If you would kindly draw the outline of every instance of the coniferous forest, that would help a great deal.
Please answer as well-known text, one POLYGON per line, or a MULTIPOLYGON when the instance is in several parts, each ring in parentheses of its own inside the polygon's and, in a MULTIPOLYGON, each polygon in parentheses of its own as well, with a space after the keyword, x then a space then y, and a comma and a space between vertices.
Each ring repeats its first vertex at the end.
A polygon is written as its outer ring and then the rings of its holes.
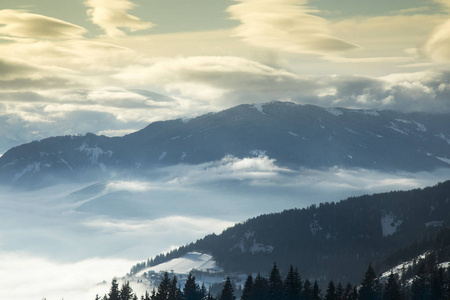
POLYGON ((303 280, 297 269, 291 266, 283 278, 275 262, 267 278, 259 273, 255 276, 249 274, 243 287, 236 287, 228 276, 224 282, 221 292, 216 295, 211 294, 204 285, 200 286, 196 281, 195 276, 190 273, 182 290, 175 275, 171 278, 166 271, 157 289, 138 297, 131 288, 129 282, 124 282, 120 289, 116 278, 112 280, 110 291, 101 298, 97 295, 95 300, 214 300, 236 300, 235 289, 241 289, 240 300, 445 300, 450 299, 450 267, 438 264, 435 255, 429 255, 426 259, 420 260, 415 267, 416 273, 411 279, 405 279, 405 273, 399 274, 390 273, 386 278, 378 276, 370 263, 361 281, 356 283, 346 283, 330 281, 325 287, 320 287, 317 281, 312 282, 308 279, 303 280))

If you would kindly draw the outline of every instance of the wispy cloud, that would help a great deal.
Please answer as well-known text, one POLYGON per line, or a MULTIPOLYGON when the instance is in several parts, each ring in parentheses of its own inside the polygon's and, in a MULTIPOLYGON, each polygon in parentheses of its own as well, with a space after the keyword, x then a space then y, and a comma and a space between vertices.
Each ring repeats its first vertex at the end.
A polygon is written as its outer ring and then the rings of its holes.
POLYGON ((205 100, 216 99, 224 94, 237 88, 244 88, 249 89, 258 88, 263 85, 270 86, 276 89, 281 89, 286 83, 298 80, 299 76, 291 72, 279 68, 275 68, 250 60, 238 57, 224 56, 210 56, 206 57, 198 56, 193 57, 161 59, 152 64, 145 66, 131 66, 125 69, 114 77, 128 83, 162 85, 172 91, 177 90, 183 96, 199 98, 205 100))
POLYGON ((85 0, 85 5, 90 8, 88 11, 88 15, 91 19, 92 22, 100 27, 105 31, 107 36, 116 37, 125 36, 125 32, 120 29, 125 29, 131 32, 147 29, 155 25, 150 22, 143 21, 137 17, 129 14, 126 12, 137 6, 129 0, 85 0))
POLYGON ((450 62, 450 21, 449 21, 437 27, 426 43, 424 48, 426 52, 433 60, 441 62, 450 62))
POLYGON ((5 9, 0 11, 0 35, 15 37, 38 39, 75 39, 80 38, 88 31, 81 27, 64 21, 36 14, 29 13, 25 11, 5 9))
POLYGON ((235 0, 240 3, 230 6, 227 11, 230 13, 232 19, 237 20, 241 23, 235 30, 235 34, 240 37, 246 42, 252 45, 295 53, 302 53, 323 54, 346 51, 357 48, 354 44, 344 41, 334 36, 326 20, 321 17, 313 14, 318 12, 312 9, 307 6, 308 1, 302 0, 266 0, 262 1, 246 0, 235 0))

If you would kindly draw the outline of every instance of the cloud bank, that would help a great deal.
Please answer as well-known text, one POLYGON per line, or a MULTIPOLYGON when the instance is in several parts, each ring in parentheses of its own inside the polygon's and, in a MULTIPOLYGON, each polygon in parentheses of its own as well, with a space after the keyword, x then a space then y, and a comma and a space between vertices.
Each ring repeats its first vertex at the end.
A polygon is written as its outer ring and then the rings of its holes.
POLYGON ((93 299, 95 295, 107 292, 112 277, 125 275, 135 263, 195 240, 213 232, 217 234, 234 223, 265 213, 271 213, 295 207, 300 208, 326 201, 338 201, 347 197, 386 191, 409 189, 432 185, 450 176, 449 170, 414 173, 384 173, 361 169, 291 170, 280 167, 272 160, 264 156, 241 159, 227 157, 222 160, 195 166, 180 165, 156 170, 146 178, 118 178, 110 182, 98 182, 86 185, 64 185, 31 192, 0 190, 0 227, 9 229, 0 232, 2 247, 0 255, 0 276, 5 279, 0 283, 0 298, 24 300, 46 297, 50 299, 93 299), (127 215, 124 208, 133 209, 141 214, 127 215), (116 210, 113 216, 107 214, 116 210))

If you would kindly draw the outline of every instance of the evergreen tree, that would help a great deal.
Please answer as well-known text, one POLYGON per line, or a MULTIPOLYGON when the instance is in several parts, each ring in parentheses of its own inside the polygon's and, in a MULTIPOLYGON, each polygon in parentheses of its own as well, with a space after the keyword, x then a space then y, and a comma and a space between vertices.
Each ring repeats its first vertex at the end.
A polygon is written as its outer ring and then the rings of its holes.
POLYGON ((129 281, 123 283, 120 292, 120 299, 123 300, 132 300, 133 296, 133 291, 129 284, 129 281))
POLYGON ((150 295, 148 292, 149 291, 146 291, 144 296, 143 297, 142 296, 143 300, 151 300, 150 295))
POLYGON ((186 300, 201 300, 203 297, 199 286, 196 282, 195 280, 195 276, 190 273, 189 274, 185 284, 183 295, 184 295, 183 299, 186 300))
POLYGON ((353 292, 353 287, 349 282, 346 286, 346 287, 343 293, 342 299, 345 300, 353 300, 352 294, 353 292))
POLYGON ((158 289, 153 300, 168 300, 169 298, 169 294, 171 285, 171 281, 167 272, 165 272, 162 280, 158 287, 158 289))
POLYGON ((336 288, 336 299, 339 300, 344 300, 343 297, 344 292, 342 284, 339 282, 336 288))
POLYGON ((414 279, 412 284, 411 287, 412 296, 412 300, 426 300, 431 299, 430 283, 428 279, 428 275, 424 264, 420 264, 418 272, 414 279))
POLYGON ((95 298, 95 300, 101 300, 100 296, 97 294, 95 298))
POLYGON ((292 265, 291 265, 287 275, 286 276, 284 284, 285 294, 285 299, 288 300, 299 300, 301 295, 302 288, 302 284, 301 279, 296 269, 295 271, 292 265))
POLYGON ((111 287, 109 292, 108 295, 108 300, 121 300, 120 297, 119 284, 118 286, 117 279, 115 278, 113 278, 111 283, 111 287))
POLYGON ((229 277, 227 277, 219 299, 222 300, 236 300, 236 298, 234 295, 234 291, 232 286, 231 281, 229 277))
POLYGON ((258 274, 255 279, 254 282, 251 293, 251 300, 268 300, 269 294, 269 285, 267 279, 262 276, 258 273, 258 274))
POLYGON ((306 278, 303 288, 302 295, 302 299, 305 300, 311 300, 312 298, 312 289, 311 282, 307 279, 306 278))
POLYGON ((312 295, 311 299, 314 300, 319 300, 323 299, 321 297, 321 290, 319 288, 317 281, 315 281, 313 287, 312 291, 312 295))
POLYGON ((431 298, 434 299, 439 300, 444 299, 445 279, 445 277, 444 272, 442 268, 438 268, 440 269, 435 269, 431 275, 431 282, 430 286, 431 292, 431 298))
POLYGON ((359 291, 359 295, 358 299, 361 300, 377 300, 381 298, 381 289, 375 272, 371 264, 370 263, 366 272, 359 291))
POLYGON ((383 296, 383 300, 396 300, 401 299, 400 287, 399 286, 393 273, 391 271, 391 273, 388 278, 384 291, 383 296))
POLYGON ((354 285, 353 290, 353 291, 351 295, 351 300, 357 300, 359 295, 356 285, 355 287, 354 285))
POLYGON ((253 285, 253 279, 252 275, 248 275, 247 279, 246 279, 242 293, 241 300, 251 300, 251 297, 253 285))
POLYGON ((181 292, 177 284, 177 280, 176 276, 173 276, 172 280, 171 280, 169 289, 168 300, 181 300, 181 292))
POLYGON ((204 284, 203 282, 202 285, 200 289, 200 299, 204 300, 205 299, 206 299, 208 292, 208 291, 205 285, 204 284))
POLYGON ((333 281, 331 279, 328 285, 325 297, 325 300, 337 300, 336 291, 336 289, 333 281))
POLYGON ((284 287, 282 279, 278 268, 277 267, 276 263, 274 263, 273 267, 270 274, 269 281, 269 299, 272 300, 284 300, 284 287))

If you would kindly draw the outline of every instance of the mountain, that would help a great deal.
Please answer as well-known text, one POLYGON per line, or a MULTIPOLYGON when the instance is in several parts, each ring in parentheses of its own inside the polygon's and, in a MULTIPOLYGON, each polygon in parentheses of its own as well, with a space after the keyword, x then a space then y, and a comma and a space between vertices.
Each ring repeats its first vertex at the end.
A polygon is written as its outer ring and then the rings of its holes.
POLYGON ((61 179, 84 179, 90 176, 105 175, 118 170, 134 173, 148 170, 155 167, 182 163, 195 164, 217 160, 229 155, 240 158, 265 155, 276 160, 277 164, 293 168, 326 168, 336 166, 348 168, 363 168, 381 170, 421 171, 449 167, 450 163, 450 114, 403 113, 391 111, 356 110, 340 108, 326 108, 282 102, 273 102, 259 105, 242 105, 216 113, 208 114, 187 120, 175 120, 156 122, 137 132, 121 137, 109 137, 93 135, 53 137, 12 148, 0 158, 0 182, 8 184, 28 184, 42 181, 49 177, 61 179))
POLYGON ((287 210, 283 212, 259 216, 229 228, 219 235, 213 234, 166 254, 160 255, 138 266, 132 273, 161 268, 154 267, 172 260, 181 258, 188 253, 206 253, 213 256, 218 268, 222 268, 228 274, 242 274, 265 272, 276 262, 282 271, 287 271, 291 264, 297 267, 302 276, 327 282, 331 279, 336 281, 358 283, 370 262, 380 271, 385 271, 399 264, 432 250, 437 252, 440 259, 450 260, 450 180, 432 187, 407 191, 398 191, 350 198, 336 203, 326 203, 302 209, 287 210))

